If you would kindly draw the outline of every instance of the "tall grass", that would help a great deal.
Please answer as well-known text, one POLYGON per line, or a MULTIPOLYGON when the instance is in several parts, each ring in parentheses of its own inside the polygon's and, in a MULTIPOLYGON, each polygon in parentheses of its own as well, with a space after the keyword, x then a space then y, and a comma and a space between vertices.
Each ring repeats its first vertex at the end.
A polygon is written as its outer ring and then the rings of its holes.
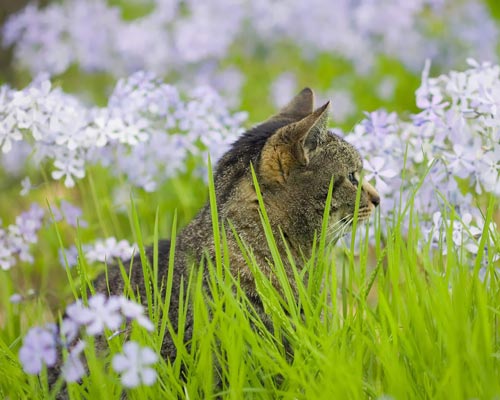
MULTIPOLYGON (((352 233, 351 246, 329 245, 327 240, 328 208, 311 259, 294 261, 289 254, 279 254, 260 196, 262 224, 271 250, 273 268, 281 290, 277 290, 256 264, 250 247, 239 239, 240 249, 254 275, 269 320, 263 321, 229 270, 226 237, 233 232, 231 225, 218 220, 213 182, 209 179, 209 195, 217 254, 213 261, 193 268, 179 311, 179 332, 174 331, 168 316, 172 278, 170 273, 165 282, 158 281, 157 244, 166 219, 171 222, 172 248, 170 262, 173 266, 177 220, 175 209, 167 217, 157 211, 165 206, 159 202, 153 215, 142 213, 144 205, 133 200, 129 208, 129 224, 139 247, 138 257, 145 261, 144 248, 152 242, 155 256, 152 265, 145 262, 143 272, 153 284, 147 300, 149 318, 159 327, 151 335, 134 325, 130 334, 133 339, 159 351, 164 335, 172 335, 179 349, 176 360, 161 360, 156 367, 160 380, 151 387, 141 387, 124 391, 118 376, 110 366, 111 357, 121 350, 124 334, 108 339, 109 353, 95 352, 91 337, 85 351, 89 374, 81 384, 68 384, 70 398, 118 398, 125 393, 131 399, 225 398, 356 399, 392 398, 397 399, 490 399, 500 396, 500 283, 492 267, 484 280, 479 278, 479 266, 493 255, 480 252, 476 261, 469 260, 462 253, 440 248, 430 251, 430 244, 421 246, 423 235, 411 203, 401 212, 394 223, 382 232, 379 213, 368 223, 375 224, 377 241, 373 246, 366 241, 368 225, 355 223, 358 234, 352 233), (189 303, 194 313, 194 333, 191 343, 183 343, 183 328, 189 303), (300 297, 295 300, 283 269, 285 265, 293 265, 300 297), (201 278, 204 270, 208 272, 211 296, 204 292, 201 278), (407 233, 401 231, 402 218, 410 218, 411 226, 407 233), (161 287, 166 288, 166 298, 160 297, 161 287)), ((50 318, 51 313, 43 296, 18 304, 11 304, 5 291, 0 297, 4 317, 0 332, 0 397, 5 398, 53 399, 63 382, 50 389, 45 370, 40 377, 25 375, 17 357, 22 337, 30 326, 42 323, 50 318)), ((83 295, 96 272, 81 259, 77 273, 68 271, 80 288, 70 290, 83 295)), ((101 197, 97 204, 103 204, 99 219, 105 224, 111 198, 101 197)), ((3 290, 15 284, 6 271, 2 272, 3 290)), ((491 199, 485 215, 487 226, 492 217, 495 202, 491 199)), ((51 246, 60 246, 59 231, 53 229, 51 246)), ((119 265, 125 277, 130 264, 119 265)), ((444 235, 451 237, 451 226, 444 235)), ((128 295, 136 298, 130 289, 128 295)))

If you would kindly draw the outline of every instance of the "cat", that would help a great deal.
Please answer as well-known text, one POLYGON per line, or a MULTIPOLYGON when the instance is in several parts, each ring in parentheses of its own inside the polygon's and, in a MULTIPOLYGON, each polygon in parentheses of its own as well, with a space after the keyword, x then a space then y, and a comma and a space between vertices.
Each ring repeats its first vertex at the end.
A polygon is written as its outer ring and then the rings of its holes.
MULTIPOLYGON (((374 187, 360 179, 363 165, 361 156, 353 146, 327 129, 329 102, 314 110, 314 93, 306 87, 275 115, 243 134, 221 158, 215 167, 214 182, 219 221, 226 228, 230 270, 239 283, 267 328, 272 331, 272 324, 265 311, 254 281, 254 276, 243 256, 233 231, 252 250, 256 263, 273 284, 278 285, 270 265, 272 258, 261 221, 258 198, 252 175, 253 166, 279 253, 285 261, 287 248, 298 262, 310 256, 315 239, 321 230, 325 205, 332 179, 333 187, 329 218, 331 241, 338 239, 338 235, 350 227, 354 216, 359 185, 361 185, 358 213, 358 221, 367 220, 381 200, 374 187)), ((173 266, 171 296, 168 318, 174 331, 178 331, 178 316, 180 293, 185 293, 191 271, 206 257, 215 260, 215 252, 210 204, 208 201, 195 217, 177 236, 173 266)), ((94 281, 94 290, 99 293, 122 295, 126 288, 120 267, 112 266, 94 281)), ((145 282, 140 256, 132 261, 129 279, 132 290, 138 294, 146 307, 147 292, 152 286, 152 282, 145 282)), ((169 267, 170 240, 159 240, 158 245, 158 281, 164 289, 169 267)), ((163 358, 173 360, 177 353, 173 339, 167 332, 160 351, 163 358)), ((192 311, 188 306, 184 329, 184 339, 187 344, 193 335, 193 318, 192 311)), ((285 264, 286 273, 292 290, 296 296, 295 278, 291 269, 285 264)), ((49 373, 49 381, 54 383, 61 369, 59 365, 49 373)), ((146 250, 147 261, 153 266, 153 247, 146 250)), ((206 274, 203 283, 207 293, 211 293, 206 274)), ((58 398, 67 398, 64 390, 58 394, 58 398)), ((98 348, 105 348, 105 343, 96 343, 98 348)), ((129 264, 124 263, 127 272, 129 264)))
MULTIPOLYGON (((281 255, 285 255, 285 244, 297 261, 310 256, 315 236, 320 232, 329 186, 333 176, 333 188, 329 222, 333 233, 345 231, 351 224, 355 209, 358 185, 362 185, 359 205, 358 220, 367 220, 381 200, 375 188, 366 181, 360 182, 360 175, 363 167, 362 158, 353 146, 327 129, 329 102, 314 111, 314 95, 311 89, 305 88, 275 115, 243 134, 221 158, 215 168, 214 181, 218 213, 221 223, 230 222, 239 236, 251 249, 259 267, 274 282, 270 265, 271 256, 259 214, 259 204, 251 173, 251 164, 255 171, 269 220, 281 255)), ((184 292, 191 268, 199 263, 204 255, 214 259, 215 253, 210 206, 208 202, 190 223, 181 231, 176 240, 172 290, 168 317, 176 331, 179 296, 182 284, 184 292)), ((264 313, 255 285, 254 278, 230 229, 226 229, 230 268, 233 275, 238 278, 242 288, 260 313, 264 313)), ((120 268, 110 268, 107 273, 96 280, 94 286, 97 292, 119 294, 125 290, 120 268)), ((151 286, 145 285, 140 258, 133 263, 130 279, 132 289, 139 292, 142 300, 147 301, 146 291, 151 286)), ((167 239, 158 242, 158 282, 165 281, 168 272, 170 243, 167 239)), ((176 354, 175 344, 167 333, 161 351, 163 358, 173 358, 176 354)), ((192 315, 188 309, 185 331, 185 340, 189 340, 192 334, 192 315)), ((286 270, 292 290, 295 280, 291 269, 286 270)), ((151 248, 147 252, 149 263, 153 263, 153 252, 151 248)))

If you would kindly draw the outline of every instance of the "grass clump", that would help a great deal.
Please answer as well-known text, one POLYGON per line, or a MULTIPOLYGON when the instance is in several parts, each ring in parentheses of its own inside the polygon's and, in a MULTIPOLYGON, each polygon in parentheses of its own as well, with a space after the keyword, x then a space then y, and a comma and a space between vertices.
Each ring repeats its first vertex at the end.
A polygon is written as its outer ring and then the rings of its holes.
MULTIPOLYGON (((130 333, 132 339, 159 352, 164 334, 173 335, 178 351, 176 360, 159 360, 155 365, 158 377, 155 384, 126 390, 110 365, 114 355, 122 351, 123 335, 115 335, 108 341, 109 351, 103 354, 95 350, 91 337, 85 336, 87 343, 84 351, 88 373, 81 384, 67 384, 70 398, 118 398, 124 393, 131 399, 162 398, 326 398, 384 398, 405 399, 493 398, 500 394, 500 334, 499 330, 500 290, 493 251, 479 252, 475 260, 449 248, 431 248, 410 203, 397 218, 410 220, 409 230, 403 230, 404 223, 397 220, 382 231, 379 214, 369 223, 375 226, 375 242, 367 243, 369 225, 359 225, 350 238, 352 244, 332 246, 327 243, 327 212, 317 245, 310 260, 291 260, 289 254, 279 254, 260 198, 262 221, 273 256, 272 262, 281 291, 276 288, 256 265, 250 248, 240 239, 240 248, 253 273, 269 319, 261 319, 235 277, 229 273, 226 241, 231 225, 214 223, 214 234, 220 251, 214 260, 193 269, 179 309, 178 332, 168 319, 172 275, 163 282, 158 281, 158 258, 154 257, 152 266, 145 262, 144 273, 152 283, 151 295, 147 300, 147 315, 158 328, 150 334, 134 324, 130 333), (285 257, 295 270, 299 300, 294 298, 283 270, 285 257), (192 342, 184 343, 182 330, 189 306, 195 317, 192 342), (210 297, 202 287, 202 271, 208 272, 210 297), (479 266, 486 266, 486 275, 479 274, 479 266), (302 270, 295 266, 298 261, 305 263, 302 270), (164 298, 159 294, 166 288, 164 298)), ((44 323, 50 311, 42 296, 13 305, 4 294, 0 300, 4 311, 0 337, 0 394, 5 398, 54 398, 62 383, 49 389, 46 369, 38 376, 26 375, 18 359, 22 338, 30 326, 44 323)), ((162 218, 157 211, 150 227, 134 201, 130 209, 130 220, 139 248, 139 257, 144 258, 144 243, 152 242, 156 255, 162 218), (141 236, 143 231, 153 232, 151 238, 141 236)), ((91 286, 92 269, 81 257, 78 272, 68 271, 82 287, 91 286)), ((170 262, 173 266, 177 220, 175 212, 167 218, 172 220, 172 246, 170 262)), ((209 184, 213 220, 218 222, 213 185, 209 184)), ((495 204, 492 198, 486 212, 486 228, 492 218, 495 204)), ((129 264, 121 264, 123 275, 128 274, 129 264)), ((450 226, 443 236, 454 234, 450 226)), ((3 286, 15 284, 4 279, 3 286)), ((497 234, 486 231, 483 236, 497 234)))

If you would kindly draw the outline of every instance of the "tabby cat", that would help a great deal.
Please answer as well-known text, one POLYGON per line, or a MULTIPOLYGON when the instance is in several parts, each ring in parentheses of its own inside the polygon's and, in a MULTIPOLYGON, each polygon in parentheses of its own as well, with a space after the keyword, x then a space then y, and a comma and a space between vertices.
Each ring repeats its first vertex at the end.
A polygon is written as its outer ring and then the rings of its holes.
MULTIPOLYGON (((366 220, 380 201, 377 191, 367 182, 359 182, 363 165, 361 157, 354 147, 327 129, 329 102, 314 111, 314 95, 311 89, 305 88, 286 106, 277 114, 242 135, 219 161, 215 169, 214 180, 218 212, 221 223, 230 222, 241 239, 250 247, 261 270, 274 282, 270 265, 271 256, 259 215, 259 204, 251 173, 251 164, 254 168, 269 219, 281 255, 285 255, 285 242, 297 261, 310 255, 315 235, 321 231, 321 225, 330 183, 333 176, 333 188, 330 219, 331 233, 344 231, 352 222, 356 201, 358 184, 361 188, 358 220, 366 220)), ((207 203, 193 220, 180 233, 177 238, 169 319, 176 330, 179 295, 182 283, 187 281, 191 270, 204 256, 215 257, 210 204, 207 203)), ((229 250, 230 266, 233 275, 238 277, 242 287, 259 312, 264 313, 251 272, 244 259, 231 229, 227 229, 227 242, 229 250)), ((103 275, 95 281, 96 291, 106 293, 121 294, 125 290, 120 268, 109 268, 107 278, 103 275)), ((146 291, 151 285, 145 285, 140 260, 138 256, 133 264, 130 280, 133 289, 140 292, 143 301, 147 300, 146 291)), ((166 279, 169 262, 170 241, 164 240, 158 243, 159 282, 166 279)), ((176 350, 171 338, 166 334, 162 349, 162 356, 166 358, 176 357, 176 350)), ((185 330, 185 340, 192 338, 192 315, 188 312, 185 330)), ((293 290, 295 280, 290 269, 287 273, 293 290)), ((153 258, 151 248, 147 254, 151 263, 153 258)))

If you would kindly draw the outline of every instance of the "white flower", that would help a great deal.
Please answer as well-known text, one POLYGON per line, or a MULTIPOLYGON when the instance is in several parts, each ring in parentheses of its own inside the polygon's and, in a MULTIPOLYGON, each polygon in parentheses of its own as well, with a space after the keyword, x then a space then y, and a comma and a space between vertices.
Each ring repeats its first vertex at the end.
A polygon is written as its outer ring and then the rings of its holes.
POLYGON ((124 386, 130 388, 136 387, 142 384, 149 386, 155 383, 157 376, 157 372, 150 366, 158 361, 158 356, 150 347, 140 347, 137 342, 129 341, 123 347, 123 354, 118 354, 113 357, 112 364, 113 367, 116 372, 121 373, 121 381, 124 386))

